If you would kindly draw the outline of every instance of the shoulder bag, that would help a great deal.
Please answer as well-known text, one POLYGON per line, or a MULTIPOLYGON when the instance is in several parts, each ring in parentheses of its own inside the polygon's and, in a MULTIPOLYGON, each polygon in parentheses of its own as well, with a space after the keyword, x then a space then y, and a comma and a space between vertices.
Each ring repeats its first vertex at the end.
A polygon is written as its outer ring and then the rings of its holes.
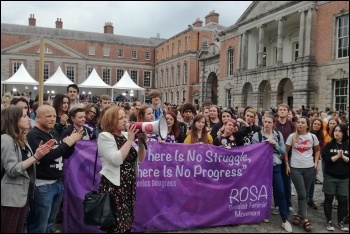
POLYGON ((85 196, 83 203, 84 212, 84 216, 83 220, 86 225, 101 226, 110 226, 115 224, 116 216, 116 209, 115 196, 110 193, 99 194, 94 188, 95 177, 97 161, 98 150, 96 150, 96 155, 95 159, 93 179, 92 188, 91 192, 88 192, 85 196))

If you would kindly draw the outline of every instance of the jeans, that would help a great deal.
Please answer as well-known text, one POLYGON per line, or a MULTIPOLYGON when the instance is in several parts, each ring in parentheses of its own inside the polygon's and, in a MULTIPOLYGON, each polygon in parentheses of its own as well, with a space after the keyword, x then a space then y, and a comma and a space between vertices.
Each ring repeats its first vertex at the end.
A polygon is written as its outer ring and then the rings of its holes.
POLYGON ((317 177, 316 173, 315 176, 315 178, 312 182, 310 186, 310 188, 308 192, 308 197, 307 201, 313 201, 315 186, 316 181, 317 177))
MULTIPOLYGON (((287 208, 292 207, 292 203, 291 192, 292 191, 291 186, 291 180, 290 176, 286 174, 286 165, 287 164, 283 163, 281 165, 281 172, 283 180, 284 190, 284 194, 287 205, 287 208)), ((274 201, 276 207, 277 205, 277 200, 274 195, 274 201)), ((289 165, 290 163, 290 158, 289 160, 289 165)))
POLYGON ((298 212, 301 216, 306 217, 307 213, 307 194, 310 188, 311 183, 315 180, 315 175, 316 173, 314 167, 306 168, 293 168, 292 166, 290 173, 291 180, 292 180, 297 192, 298 198, 298 212))
POLYGON ((287 219, 288 221, 288 208, 285 197, 284 191, 284 187, 283 180, 281 172, 281 165, 277 165, 273 167, 273 190, 274 198, 276 202, 275 204, 279 207, 280 215, 282 219, 282 220, 284 223, 287 219))
POLYGON ((50 228, 53 224, 56 218, 63 196, 63 186, 62 179, 60 179, 55 182, 56 183, 43 185, 41 186, 35 187, 34 195, 34 199, 31 204, 30 211, 28 217, 28 233, 50 233, 50 228))

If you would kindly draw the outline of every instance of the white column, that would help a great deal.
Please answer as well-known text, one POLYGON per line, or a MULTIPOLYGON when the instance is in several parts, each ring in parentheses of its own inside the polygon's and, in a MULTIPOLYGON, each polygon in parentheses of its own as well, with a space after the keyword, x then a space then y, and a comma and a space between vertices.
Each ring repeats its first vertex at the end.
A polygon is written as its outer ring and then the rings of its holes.
POLYGON ((258 66, 264 66, 263 62, 264 46, 264 39, 265 41, 264 34, 264 30, 266 26, 267 25, 260 25, 259 27, 258 25, 259 31, 259 41, 258 58, 258 66))
POLYGON ((278 30, 277 47, 277 63, 279 64, 283 63, 283 49, 284 31, 284 22, 286 19, 287 18, 283 17, 279 19, 278 20, 278 30))
POLYGON ((304 42, 305 34, 304 30, 305 20, 305 10, 301 10, 300 12, 299 10, 300 16, 300 21, 299 38, 299 54, 298 61, 302 61, 304 56, 304 42))

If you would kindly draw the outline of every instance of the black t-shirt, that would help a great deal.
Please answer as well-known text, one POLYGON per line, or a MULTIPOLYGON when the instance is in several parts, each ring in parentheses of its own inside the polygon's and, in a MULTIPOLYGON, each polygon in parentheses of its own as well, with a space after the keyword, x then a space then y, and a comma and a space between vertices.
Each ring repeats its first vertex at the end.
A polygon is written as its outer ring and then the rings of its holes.
POLYGON ((73 145, 70 147, 62 141, 61 136, 53 129, 48 133, 41 130, 37 127, 33 127, 27 134, 28 142, 34 154, 42 140, 44 144, 51 139, 55 139, 56 143, 52 148, 49 153, 39 160, 39 162, 36 166, 36 178, 46 180, 57 180, 63 176, 63 158, 66 159, 70 157, 74 153, 75 145, 73 145))

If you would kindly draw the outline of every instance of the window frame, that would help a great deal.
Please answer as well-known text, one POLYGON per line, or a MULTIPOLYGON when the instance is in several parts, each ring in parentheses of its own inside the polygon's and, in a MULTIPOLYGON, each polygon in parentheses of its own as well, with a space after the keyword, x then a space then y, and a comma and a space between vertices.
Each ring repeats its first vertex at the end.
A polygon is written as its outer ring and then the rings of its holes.
POLYGON ((151 58, 151 52, 147 51, 145 53, 145 60, 150 60, 151 58))
POLYGON ((147 88, 151 87, 151 72, 149 71, 144 71, 144 80, 143 84, 144 82, 143 86, 145 87, 149 87, 147 88), (145 83, 148 82, 148 85, 145 83))
POLYGON ((137 59, 137 51, 136 50, 132 50, 131 55, 132 60, 133 59, 137 59))
POLYGON ((110 85, 111 83, 111 68, 107 67, 102 67, 102 79, 106 84, 110 85))
MULTIPOLYGON (((335 16, 335 32, 334 37, 335 35, 335 58, 337 59, 341 59, 348 58, 349 56, 349 12, 345 13, 347 14, 340 14, 335 16), (343 17, 347 17, 347 35, 340 37, 339 36, 339 32, 340 28, 339 27, 339 23, 340 19, 345 18, 343 17), (345 56, 339 57, 339 49, 340 51, 339 45, 339 41, 342 40, 342 42, 344 38, 347 38, 347 50, 347 55, 345 56)), ((342 48, 346 48, 346 47, 340 47, 342 48)))
POLYGON ((120 69, 120 68, 116 70, 116 79, 118 83, 123 76, 125 72, 125 70, 124 69, 120 69))
POLYGON ((234 72, 233 70, 234 62, 234 49, 233 47, 229 47, 227 51, 227 76, 232 76, 234 72))
POLYGON ((188 73, 187 75, 188 71, 188 64, 186 60, 183 65, 183 84, 186 85, 188 80, 188 73))
POLYGON ((134 82, 137 86, 138 84, 138 70, 130 70, 130 77, 134 82), (135 72, 136 74, 136 81, 135 78, 135 72))
POLYGON ((124 49, 118 49, 118 52, 117 57, 120 58, 124 58, 124 49))
POLYGON ((76 65, 68 64, 66 64, 65 67, 65 74, 74 84, 75 82, 75 75, 76 65), (70 73, 69 72, 74 74, 72 75, 73 74, 68 74, 70 73), (70 72, 69 69, 72 69, 70 72))
POLYGON ((110 55, 110 48, 104 47, 103 50, 103 56, 105 57, 109 57, 110 55))
POLYGON ((97 49, 93 46, 89 46, 89 55, 95 55, 95 51, 96 52, 95 50, 97 49))
POLYGON ((333 107, 339 110, 341 109, 346 110, 348 101, 348 78, 344 79, 334 80, 333 83, 333 103, 333 107), (343 99, 342 100, 341 102, 336 101, 339 99, 343 99), (339 90, 339 94, 337 96, 337 90, 339 90), (345 108, 341 108, 342 105, 345 108), (339 85, 336 84, 339 83, 339 85), (341 84, 344 83, 343 85, 341 84), (340 91, 343 90, 342 92, 340 91))

